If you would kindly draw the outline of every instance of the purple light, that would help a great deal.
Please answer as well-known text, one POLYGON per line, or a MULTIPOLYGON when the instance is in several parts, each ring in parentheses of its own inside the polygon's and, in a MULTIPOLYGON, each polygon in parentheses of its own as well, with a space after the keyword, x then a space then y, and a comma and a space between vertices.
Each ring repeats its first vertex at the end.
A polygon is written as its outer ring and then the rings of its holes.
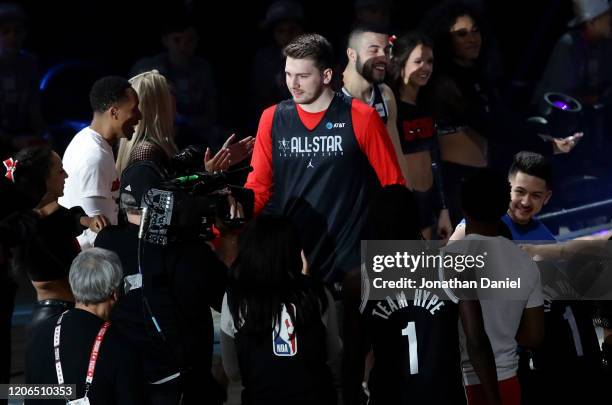
POLYGON ((562 110, 566 110, 570 109, 570 105, 560 100, 557 100, 552 103, 555 107, 556 107, 562 110))

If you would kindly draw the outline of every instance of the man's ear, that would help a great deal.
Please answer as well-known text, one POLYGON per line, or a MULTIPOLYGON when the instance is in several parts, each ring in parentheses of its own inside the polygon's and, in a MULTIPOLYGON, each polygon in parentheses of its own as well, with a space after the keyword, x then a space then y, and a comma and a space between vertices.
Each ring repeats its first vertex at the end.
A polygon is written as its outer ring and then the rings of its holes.
POLYGON ((331 82, 333 75, 333 69, 329 68, 328 68, 323 71, 323 84, 325 85, 329 85, 331 82))
POLYGON ((545 196, 543 203, 543 205, 546 205, 549 201, 552 195, 552 191, 550 190, 548 190, 545 196))
POLYGON ((110 115, 111 119, 117 119, 119 114, 119 110, 118 107, 114 106, 111 106, 108 111, 109 115, 110 115))
POLYGON ((349 62, 354 63, 355 63, 357 54, 356 50, 353 49, 349 47, 350 48, 347 48, 346 52, 349 62))

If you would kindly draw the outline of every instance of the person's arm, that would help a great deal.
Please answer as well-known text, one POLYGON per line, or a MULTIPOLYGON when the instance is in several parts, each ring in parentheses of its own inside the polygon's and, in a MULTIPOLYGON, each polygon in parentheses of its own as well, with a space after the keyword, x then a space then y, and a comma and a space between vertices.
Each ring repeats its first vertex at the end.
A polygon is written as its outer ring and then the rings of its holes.
POLYGON ((89 217, 93 217, 97 215, 104 215, 108 209, 108 202, 106 198, 101 196, 94 197, 86 197, 82 198, 82 202, 81 206, 85 212, 89 217))
POLYGON ((448 241, 448 243, 465 238, 465 225, 466 225, 464 221, 461 221, 456 227, 454 231, 450 237, 448 241))
POLYGON ((381 86, 383 93, 383 98, 385 99, 388 110, 388 114, 386 126, 389 136, 392 142, 395 153, 404 179, 408 179, 408 168, 406 160, 407 156, 403 154, 397 126, 397 105, 395 97, 391 89, 386 85, 381 86))
POLYGON ((234 336, 236 332, 232 316, 227 303, 227 295, 225 295, 222 302, 220 326, 220 341, 223 367, 227 376, 233 381, 239 381, 241 377, 237 352, 235 344, 234 336))
POLYGON ((553 149, 553 154, 563 154, 571 152, 577 144, 579 140, 585 135, 581 132, 577 132, 572 135, 561 139, 553 138, 551 142, 553 149))
POLYGON ((232 166, 237 164, 241 162, 251 155, 255 143, 255 139, 251 136, 249 136, 236 142, 235 141, 236 137, 234 133, 224 142, 222 149, 228 149, 229 153, 229 165, 232 166))
POLYGON ((83 231, 83 230, 88 228, 93 232, 98 232, 110 224, 107 218, 102 215, 98 215, 91 217, 86 216, 85 212, 81 207, 77 206, 67 209, 59 205, 57 201, 52 201, 52 202, 36 210, 42 217, 48 217, 57 212, 59 215, 54 216, 51 223, 55 226, 68 230, 75 237, 79 236, 83 231))
POLYGON ((334 386, 336 389, 338 397, 338 403, 342 404, 342 343, 338 328, 338 322, 335 304, 335 301, 327 289, 325 289, 328 305, 326 310, 322 317, 322 320, 326 328, 327 363, 331 371, 334 386))
MULTIPOLYGON (((342 292, 342 297, 344 308, 343 326, 344 336, 348 337, 344 343, 343 370, 343 393, 344 403, 349 404, 358 404, 362 391, 362 383, 364 379, 366 355, 368 351, 368 340, 367 329, 365 328, 361 312, 361 272, 357 270, 348 273, 344 278, 342 292)), ((363 298, 367 301, 367 296, 363 298)))
POLYGON ((91 231, 97 233, 106 227, 110 225, 110 221, 103 215, 96 215, 92 217, 84 216, 79 217, 79 224, 83 227, 87 228, 91 231))
POLYGON ((13 213, 0 221, 0 244, 7 247, 14 247, 26 241, 36 235, 37 231, 37 226, 40 215, 32 210, 24 210, 13 213))
POLYGON ((272 144, 271 133, 273 119, 276 106, 272 106, 264 111, 260 120, 251 162, 253 170, 249 175, 246 182, 245 187, 253 191, 255 196, 254 213, 256 215, 260 213, 266 205, 271 196, 273 188, 272 144))
POLYGON ((543 306, 544 304, 540 274, 536 264, 530 261, 529 263, 531 266, 530 270, 536 274, 537 278, 524 309, 519 327, 517 331, 516 338, 517 342, 522 346, 531 349, 535 349, 542 343, 544 336, 544 315, 543 306))
POLYGON ((353 98, 352 117, 353 125, 356 137, 360 147, 374 170, 382 186, 397 184, 405 185, 406 183, 401 171, 391 140, 383 123, 379 115, 374 109, 353 98))
POLYGON ((529 308, 524 308, 516 338, 517 342, 519 345, 528 349, 535 349, 540 346, 544 338, 545 329, 544 328, 544 314, 542 305, 537 307, 529 308))
POLYGON ((437 228, 437 234, 440 239, 447 240, 453 232, 449 211, 446 204, 446 199, 443 172, 441 161, 440 149, 437 131, 437 129, 434 134, 433 145, 430 150, 431 164, 431 171, 433 176, 437 199, 437 204, 440 210, 438 215, 437 228))
POLYGON ((488 404, 501 404, 498 386, 495 360, 489 339, 485 331, 480 303, 478 300, 464 300, 459 302, 459 312, 463 328, 466 338, 466 345, 469 358, 480 381, 488 404))
POLYGON ((110 186, 111 182, 115 180, 114 178, 109 179, 100 169, 101 161, 92 158, 90 161, 84 162, 80 166, 79 172, 75 174, 78 178, 78 186, 81 199, 81 207, 88 216, 92 217, 98 215, 103 215, 110 220, 113 225, 117 222, 116 213, 113 209, 116 204, 112 198, 110 186))
POLYGON ((586 237, 570 241, 552 244, 521 244, 520 246, 522 250, 537 260, 565 260, 570 259, 579 254, 586 252, 590 249, 604 248, 611 233, 607 232, 605 234, 596 236, 586 237))
POLYGON ((237 352, 235 344, 234 338, 227 335, 224 331, 220 331, 220 338, 222 361, 224 370, 228 378, 232 381, 240 381, 241 377, 237 352))

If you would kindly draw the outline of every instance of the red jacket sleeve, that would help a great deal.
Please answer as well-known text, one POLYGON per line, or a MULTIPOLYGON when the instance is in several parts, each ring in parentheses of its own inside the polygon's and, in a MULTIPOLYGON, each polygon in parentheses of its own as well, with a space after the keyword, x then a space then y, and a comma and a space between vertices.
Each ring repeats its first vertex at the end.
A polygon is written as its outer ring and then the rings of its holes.
POLYGON ((375 171, 382 186, 397 184, 405 185, 406 183, 399 166, 393 145, 384 124, 379 115, 375 110, 359 100, 353 99, 352 110, 352 117, 353 125, 356 137, 361 149, 367 157, 371 166, 375 171))
POLYGON ((276 106, 273 106, 266 109, 261 116, 257 133, 251 163, 253 170, 248 177, 245 187, 252 190, 255 196, 254 209, 255 215, 259 214, 266 205, 271 195, 273 186, 272 149, 271 131, 274 114, 276 106))

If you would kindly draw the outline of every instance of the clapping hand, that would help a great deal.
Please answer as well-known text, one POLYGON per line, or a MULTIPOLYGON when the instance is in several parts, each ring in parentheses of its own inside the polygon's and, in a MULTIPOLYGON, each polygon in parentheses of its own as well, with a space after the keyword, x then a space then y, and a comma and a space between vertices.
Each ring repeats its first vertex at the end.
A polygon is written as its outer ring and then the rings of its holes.
POLYGON ((207 148, 204 159, 205 167, 208 172, 214 172, 227 170, 232 165, 240 162, 247 158, 252 153, 255 140, 252 136, 247 137, 237 142, 234 142, 236 135, 232 134, 225 142, 219 152, 213 157, 210 148, 207 148))

